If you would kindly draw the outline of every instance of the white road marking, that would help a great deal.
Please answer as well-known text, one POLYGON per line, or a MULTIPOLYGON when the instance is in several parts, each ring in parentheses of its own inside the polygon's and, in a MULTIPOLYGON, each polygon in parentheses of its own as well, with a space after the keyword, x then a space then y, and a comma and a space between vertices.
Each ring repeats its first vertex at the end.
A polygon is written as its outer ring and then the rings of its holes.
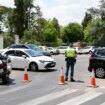
POLYGON ((105 105, 105 101, 104 103, 100 104, 101 105, 105 105))
POLYGON ((58 104, 59 105, 79 105, 94 98, 97 97, 103 93, 93 92, 89 92, 87 93, 86 93, 77 97, 74 98, 66 101, 62 103, 58 104))
POLYGON ((0 92, 0 95, 3 95, 13 92, 26 88, 26 86, 23 86, 19 87, 15 87, 11 89, 10 89, 0 92))
POLYGON ((42 103, 45 102, 58 98, 63 96, 77 91, 79 89, 67 89, 65 90, 56 92, 49 94, 48 95, 37 98, 24 103, 18 105, 37 105, 42 103))

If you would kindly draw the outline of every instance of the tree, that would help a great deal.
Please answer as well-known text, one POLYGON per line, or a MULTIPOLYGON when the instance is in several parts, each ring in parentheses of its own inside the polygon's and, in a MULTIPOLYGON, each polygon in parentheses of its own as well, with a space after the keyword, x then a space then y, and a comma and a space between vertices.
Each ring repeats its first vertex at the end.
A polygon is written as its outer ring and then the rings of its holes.
POLYGON ((35 0, 14 0, 15 2, 16 9, 15 7, 14 11, 13 15, 14 13, 13 20, 14 25, 15 29, 14 27, 15 34, 18 34, 20 37, 21 39, 22 37, 24 34, 24 32, 25 30, 30 28, 32 23, 33 23, 33 19, 34 13, 32 10, 35 6, 33 5, 33 1, 35 0))
POLYGON ((71 43, 79 41, 77 40, 82 40, 83 39, 83 35, 82 26, 77 23, 70 23, 65 27, 64 28, 64 32, 62 33, 64 33, 63 37, 63 41, 66 43, 71 43))
POLYGON ((94 43, 95 42, 94 44, 98 46, 105 46, 105 40, 104 42, 105 37, 104 39, 105 35, 105 0, 101 0, 100 2, 101 4, 99 8, 98 9, 96 8, 90 8, 89 7, 88 12, 90 12, 91 16, 93 17, 92 22, 93 20, 97 20, 97 22, 92 26, 92 30, 88 32, 90 33, 89 34, 93 36, 93 41, 95 39, 94 43))
POLYGON ((2 31, 2 26, 3 26, 5 21, 7 20, 8 14, 10 10, 11 9, 4 6, 0 6, 0 33, 2 33, 3 29, 2 31))
POLYGON ((57 19, 55 18, 53 18, 52 23, 53 27, 55 28, 57 32, 57 36, 60 37, 60 27, 57 19))
POLYGON ((58 39, 57 34, 57 30, 53 27, 52 22, 48 21, 46 24, 46 26, 44 30, 44 43, 45 41, 47 45, 50 46, 52 42, 53 44, 57 43, 58 40, 56 39, 58 39))
POLYGON ((92 18, 91 14, 86 12, 85 15, 85 16, 82 22, 83 29, 85 29, 90 22, 91 22, 92 18))

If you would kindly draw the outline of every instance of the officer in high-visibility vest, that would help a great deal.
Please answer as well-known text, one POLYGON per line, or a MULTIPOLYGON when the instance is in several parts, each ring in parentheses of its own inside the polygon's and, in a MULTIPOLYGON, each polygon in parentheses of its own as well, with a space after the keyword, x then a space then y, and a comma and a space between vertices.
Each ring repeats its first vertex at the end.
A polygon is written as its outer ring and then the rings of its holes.
POLYGON ((66 70, 65 77, 65 81, 68 81, 68 75, 70 67, 71 67, 70 77, 70 81, 73 82, 75 82, 74 78, 73 80, 74 72, 74 66, 76 62, 77 53, 76 52, 74 48, 73 50, 73 46, 74 45, 70 44, 65 53, 65 55, 66 59, 65 57, 66 65, 66 70))

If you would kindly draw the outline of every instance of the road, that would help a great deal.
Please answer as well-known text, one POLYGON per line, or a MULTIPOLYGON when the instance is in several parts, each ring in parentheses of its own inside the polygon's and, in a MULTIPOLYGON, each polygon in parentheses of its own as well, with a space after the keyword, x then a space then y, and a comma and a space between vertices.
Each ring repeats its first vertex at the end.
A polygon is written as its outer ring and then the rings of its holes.
POLYGON ((88 72, 88 64, 89 56, 91 55, 78 55, 77 60, 75 67, 75 73, 74 77, 76 81, 77 82, 71 82, 69 81, 64 84, 66 85, 59 85, 58 83, 61 71, 62 66, 65 73, 65 66, 64 55, 56 55, 52 57, 56 60, 57 63, 55 68, 51 70, 41 70, 37 72, 28 71, 28 75, 29 79, 31 82, 25 83, 23 82, 24 72, 23 70, 13 70, 10 76, 11 77, 11 81, 9 84, 5 85, 4 86, 1 82, 0 85, 0 105, 81 105, 105 105, 105 79, 96 79, 96 83, 99 87, 98 88, 94 88, 88 87, 90 84, 90 77, 91 73, 88 72))

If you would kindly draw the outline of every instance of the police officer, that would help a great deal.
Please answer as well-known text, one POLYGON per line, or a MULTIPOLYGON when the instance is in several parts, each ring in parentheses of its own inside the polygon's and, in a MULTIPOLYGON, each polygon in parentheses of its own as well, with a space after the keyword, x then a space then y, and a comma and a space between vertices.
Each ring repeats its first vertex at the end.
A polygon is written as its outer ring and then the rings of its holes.
POLYGON ((76 62, 76 58, 77 54, 75 50, 74 48, 73 50, 73 46, 74 45, 70 44, 65 53, 65 55, 66 59, 65 57, 66 65, 66 70, 65 77, 65 81, 68 81, 68 75, 70 66, 71 68, 70 77, 70 81, 73 82, 75 82, 74 78, 73 80, 74 72, 74 66, 76 62))

